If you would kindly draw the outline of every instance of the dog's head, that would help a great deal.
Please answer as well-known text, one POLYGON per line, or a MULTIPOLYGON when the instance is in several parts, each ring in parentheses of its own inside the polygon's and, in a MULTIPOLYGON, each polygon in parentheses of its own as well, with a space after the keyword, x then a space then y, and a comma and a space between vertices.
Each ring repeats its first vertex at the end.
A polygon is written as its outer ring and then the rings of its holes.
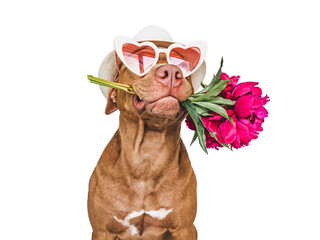
POLYGON ((181 70, 176 66, 167 63, 165 55, 160 54, 159 60, 156 65, 152 67, 148 73, 142 77, 137 75, 132 72, 122 63, 117 80, 115 81, 132 86, 136 94, 132 95, 120 90, 110 89, 108 98, 109 97, 106 109, 106 115, 118 108, 127 115, 137 118, 141 118, 144 120, 163 121, 166 119, 173 121, 181 118, 185 113, 181 105, 181 102, 186 100, 193 93, 193 89, 191 79, 183 77, 181 70))
MULTIPOLYGON (((119 109, 122 115, 135 120, 142 119, 149 126, 167 126, 182 121, 186 115, 186 111, 182 106, 181 102, 189 98, 194 91, 194 87, 202 81, 198 77, 196 85, 193 80, 193 74, 186 77, 185 78, 182 69, 168 61, 168 57, 164 52, 160 52, 155 63, 148 70, 146 74, 142 75, 136 74, 125 64, 118 58, 116 62, 114 55, 108 57, 113 58, 113 62, 119 63, 118 68, 119 70, 114 81, 120 83, 132 86, 134 90, 135 94, 130 94, 121 90, 109 89, 107 93, 108 98, 105 114, 109 114, 119 109)), ((158 49, 166 49, 173 43, 162 41, 151 41, 150 42, 154 43, 158 49)), ((204 62, 201 70, 200 68, 200 78, 204 77, 205 67, 204 62)), ((102 67, 99 72, 107 70, 102 67)), ((195 71, 194 75, 199 74, 199 71, 195 71)))

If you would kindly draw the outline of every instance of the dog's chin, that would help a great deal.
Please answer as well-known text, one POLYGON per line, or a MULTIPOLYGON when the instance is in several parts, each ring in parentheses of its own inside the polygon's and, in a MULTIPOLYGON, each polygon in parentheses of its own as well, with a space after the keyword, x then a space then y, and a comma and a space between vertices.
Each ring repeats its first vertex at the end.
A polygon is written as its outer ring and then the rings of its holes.
POLYGON ((133 104, 136 109, 140 112, 144 111, 145 112, 149 115, 151 115, 157 117, 166 117, 170 118, 175 117, 181 114, 182 112, 179 101, 175 97, 169 96, 167 96, 153 102, 147 102, 143 100, 140 100, 139 97, 135 96, 133 100, 133 104))
POLYGON ((146 110, 149 114, 158 116, 171 117, 178 115, 180 112, 180 106, 179 101, 175 98, 171 96, 167 96, 156 101, 155 102, 146 104, 146 110))

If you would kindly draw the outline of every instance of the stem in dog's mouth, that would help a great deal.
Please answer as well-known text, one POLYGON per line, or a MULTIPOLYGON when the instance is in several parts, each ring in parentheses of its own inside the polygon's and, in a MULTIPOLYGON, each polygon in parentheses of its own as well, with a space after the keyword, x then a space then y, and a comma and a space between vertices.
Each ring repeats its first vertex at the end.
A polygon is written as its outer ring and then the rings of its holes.
POLYGON ((87 78, 91 81, 89 82, 94 83, 102 86, 109 87, 122 90, 128 92, 126 93, 134 94, 136 94, 135 93, 132 87, 128 85, 114 82, 106 80, 100 78, 94 77, 91 75, 87 75, 87 78))
MULTIPOLYGON (((130 94, 134 94, 133 99, 133 103, 137 110, 139 111, 143 110, 147 103, 147 102, 143 100, 135 93, 133 88, 131 86, 124 84, 114 82, 110 81, 95 77, 91 75, 87 75, 87 78, 91 81, 89 82, 94 83, 99 85, 117 89, 122 90, 130 94)), ((179 101, 180 109, 180 113, 185 111, 185 110, 182 103, 180 102, 179 101)))

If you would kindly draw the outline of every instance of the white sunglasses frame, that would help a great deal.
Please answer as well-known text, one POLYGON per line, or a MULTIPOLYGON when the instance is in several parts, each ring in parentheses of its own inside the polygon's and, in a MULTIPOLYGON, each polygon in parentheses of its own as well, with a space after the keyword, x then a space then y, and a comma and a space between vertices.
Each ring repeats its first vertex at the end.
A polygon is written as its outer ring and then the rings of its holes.
MULTIPOLYGON (((187 49, 191 47, 195 47, 199 49, 200 51, 200 58, 197 65, 191 72, 187 74, 183 74, 184 77, 190 76, 193 73, 201 66, 204 61, 206 54, 207 50, 207 46, 206 42, 202 41, 199 41, 193 42, 187 45, 184 45, 176 43, 171 44, 168 48, 164 49, 160 49, 153 43, 148 41, 139 43, 136 41, 127 37, 119 36, 118 36, 114 38, 114 48, 117 55, 125 66, 130 70, 130 71, 139 76, 143 76, 149 72, 153 66, 154 66, 158 63, 160 53, 165 53, 166 55, 167 63, 172 64, 170 60, 169 54, 172 49, 177 48, 187 49), (155 60, 153 64, 144 72, 142 73, 138 73, 133 70, 126 61, 123 55, 122 46, 126 43, 128 43, 133 44, 139 47, 144 46, 148 46, 154 49, 156 55, 155 56, 155 60)), ((184 72, 182 68, 182 72, 184 72)))

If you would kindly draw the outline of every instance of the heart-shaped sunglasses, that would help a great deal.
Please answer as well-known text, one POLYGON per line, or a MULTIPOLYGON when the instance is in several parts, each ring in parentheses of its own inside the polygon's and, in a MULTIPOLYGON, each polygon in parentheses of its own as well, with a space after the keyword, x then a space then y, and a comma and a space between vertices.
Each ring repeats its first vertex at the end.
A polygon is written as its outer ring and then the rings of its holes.
POLYGON ((154 43, 150 42, 146 42, 138 43, 138 42, 126 37, 119 36, 114 39, 115 52, 125 66, 134 73, 140 76, 144 75, 151 70, 152 67, 157 64, 159 57, 159 53, 165 53, 168 64, 174 65, 180 68, 185 78, 195 72, 201 65, 205 58, 207 47, 206 43, 201 41, 194 42, 185 46, 180 44, 175 43, 170 45, 167 49, 159 49, 154 43))

